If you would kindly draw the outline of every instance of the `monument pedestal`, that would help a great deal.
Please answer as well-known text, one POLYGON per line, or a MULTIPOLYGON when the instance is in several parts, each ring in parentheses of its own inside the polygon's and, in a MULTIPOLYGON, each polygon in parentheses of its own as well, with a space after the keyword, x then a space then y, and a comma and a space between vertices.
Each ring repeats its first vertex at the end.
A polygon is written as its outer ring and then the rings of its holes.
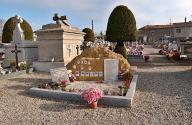
POLYGON ((192 59, 192 41, 189 41, 185 42, 180 42, 181 52, 182 55, 187 55, 189 59, 192 59))
POLYGON ((77 56, 77 51, 76 47, 81 45, 83 40, 84 33, 79 30, 78 28, 72 27, 63 23, 59 24, 55 24, 51 23, 52 24, 43 25, 41 30, 36 31, 36 32, 38 44, 38 62, 34 62, 33 67, 38 71, 44 71, 49 72, 49 69, 53 68, 57 68, 65 66, 68 62, 70 62, 73 58, 77 56))
POLYGON ((50 69, 58 68, 63 67, 65 66, 64 62, 45 62, 35 61, 37 62, 33 62, 33 67, 36 69, 34 70, 46 72, 50 72, 50 69))
MULTIPOLYGON (((21 50, 21 53, 18 53, 18 60, 19 62, 23 61, 27 61, 30 64, 34 61, 38 59, 38 47, 37 42, 31 41, 22 41, 19 43, 17 43, 17 46, 18 50, 21 50)), ((15 61, 15 54, 10 51, 14 50, 14 47, 15 43, 14 42, 7 44, 4 44, 5 52, 5 57, 3 61, 3 67, 7 67, 11 65, 9 64, 14 61, 15 61)))

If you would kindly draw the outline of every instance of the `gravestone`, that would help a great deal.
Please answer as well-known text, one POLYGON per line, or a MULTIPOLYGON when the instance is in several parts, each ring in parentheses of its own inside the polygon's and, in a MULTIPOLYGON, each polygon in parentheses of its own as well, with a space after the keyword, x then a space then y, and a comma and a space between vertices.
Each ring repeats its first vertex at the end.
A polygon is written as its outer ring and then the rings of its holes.
POLYGON ((64 81, 65 80, 69 82, 68 72, 67 71, 66 67, 62 67, 64 68, 60 68, 50 69, 51 79, 52 77, 52 82, 57 82, 57 83, 61 81, 64 81))
POLYGON ((18 15, 16 15, 14 19, 14 20, 16 23, 16 25, 13 31, 13 41, 17 44, 18 43, 22 43, 20 42, 24 40, 24 35, 23 31, 20 26, 20 25, 23 21, 23 19, 18 15))
POLYGON ((118 66, 119 64, 119 60, 115 59, 104 59, 104 81, 113 81, 118 80, 118 74, 119 70, 118 66))
POLYGON ((88 58, 85 57, 77 59, 73 65, 72 70, 73 74, 76 76, 76 80, 81 81, 94 81, 103 80, 103 61, 99 58, 88 58))
POLYGON ((33 67, 34 66, 36 70, 49 72, 49 69, 61 67, 63 67, 75 57, 77 56, 77 48, 76 50, 77 44, 79 47, 82 43, 83 39, 85 33, 81 32, 78 28, 74 27, 71 26, 68 22, 66 16, 60 16, 56 13, 53 18, 53 20, 57 22, 44 25, 41 27, 43 28, 37 31, 36 30, 37 40, 39 44, 38 47, 38 61, 33 63, 33 67), (54 61, 51 60, 54 59, 54 61))
POLYGON ((11 51, 11 52, 15 54, 15 58, 16 62, 15 60, 16 64, 16 69, 19 70, 18 62, 19 64, 18 59, 18 53, 21 53, 21 51, 17 49, 17 45, 15 43, 15 49, 11 51))
MULTIPOLYGON (((94 48, 89 48, 84 51, 79 55, 74 58, 71 62, 66 65, 67 69, 72 71, 72 72, 77 78, 77 80, 82 81, 100 81, 104 80, 104 60, 107 59, 113 59, 118 60, 117 69, 117 73, 118 74, 118 71, 124 72, 130 69, 130 65, 126 59, 121 55, 113 52, 106 47, 92 47, 94 48)), ((111 72, 112 69, 113 71, 113 67, 108 67, 108 72, 111 72)), ((117 76, 118 75, 116 75, 115 76, 115 80, 117 76)))
POLYGON ((168 49, 169 51, 173 50, 177 50, 178 52, 178 46, 176 42, 177 41, 173 41, 173 43, 169 43, 168 45, 168 49))
POLYGON ((187 41, 185 42, 180 42, 181 54, 182 55, 187 55, 188 57, 188 58, 192 59, 192 41, 187 41))
POLYGON ((3 46, 5 53, 5 57, 3 61, 3 67, 7 67, 11 65, 9 64, 14 61, 15 61, 15 53, 14 55, 11 51, 15 48, 15 45, 17 45, 17 48, 22 51, 21 52, 18 56, 18 62, 25 61, 29 62, 27 63, 31 63, 35 60, 37 60, 38 51, 37 47, 38 48, 37 42, 25 40, 24 39, 25 35, 24 37, 23 31, 20 26, 20 22, 21 24, 23 20, 20 16, 16 15, 14 19, 16 23, 16 25, 13 32, 13 41, 11 41, 11 43, 4 44, 3 46))

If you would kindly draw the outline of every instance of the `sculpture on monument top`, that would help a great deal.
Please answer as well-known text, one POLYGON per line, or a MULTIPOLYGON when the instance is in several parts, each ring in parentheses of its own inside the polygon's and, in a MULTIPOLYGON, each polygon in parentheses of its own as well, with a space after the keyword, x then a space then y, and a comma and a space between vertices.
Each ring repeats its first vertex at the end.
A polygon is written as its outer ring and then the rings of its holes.
POLYGON ((18 15, 17 14, 14 18, 15 23, 16 23, 13 33, 13 42, 16 43, 22 43, 20 42, 24 40, 24 35, 23 30, 22 30, 20 25, 23 21, 23 19, 18 15))
POLYGON ((71 26, 70 25, 67 21, 67 17, 65 16, 59 16, 58 13, 55 13, 53 18, 54 22, 55 20, 57 24, 63 25, 63 24, 67 26, 71 26))

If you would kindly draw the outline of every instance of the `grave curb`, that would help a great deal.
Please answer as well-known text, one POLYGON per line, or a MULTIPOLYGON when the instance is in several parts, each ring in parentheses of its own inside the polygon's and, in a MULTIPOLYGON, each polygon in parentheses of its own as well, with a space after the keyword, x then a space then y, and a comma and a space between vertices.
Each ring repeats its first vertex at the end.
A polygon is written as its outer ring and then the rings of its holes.
POLYGON ((144 63, 145 61, 143 57, 143 55, 129 55, 128 54, 127 59, 130 63, 144 63))
MULTIPOLYGON (((134 75, 129 88, 127 93, 126 96, 114 96, 104 95, 102 99, 100 101, 99 99, 99 104, 103 105, 119 107, 131 107, 133 103, 133 98, 135 93, 136 87, 138 76, 139 75, 134 75)), ((29 89, 29 93, 30 95, 44 98, 57 99, 62 100, 73 101, 81 103, 87 103, 81 98, 81 94, 77 93, 70 92, 66 92, 59 90, 54 90, 42 89, 34 87, 29 89)))

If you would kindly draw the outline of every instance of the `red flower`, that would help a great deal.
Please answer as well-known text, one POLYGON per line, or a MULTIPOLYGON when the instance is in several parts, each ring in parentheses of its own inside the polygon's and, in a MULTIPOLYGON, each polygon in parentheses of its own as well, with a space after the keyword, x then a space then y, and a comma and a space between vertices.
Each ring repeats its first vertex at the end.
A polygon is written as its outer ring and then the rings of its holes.
POLYGON ((61 80, 61 84, 64 86, 66 86, 68 81, 67 80, 63 80, 62 82, 61 80))
POLYGON ((129 87, 130 83, 130 80, 128 79, 127 78, 124 82, 125 87, 129 87))

